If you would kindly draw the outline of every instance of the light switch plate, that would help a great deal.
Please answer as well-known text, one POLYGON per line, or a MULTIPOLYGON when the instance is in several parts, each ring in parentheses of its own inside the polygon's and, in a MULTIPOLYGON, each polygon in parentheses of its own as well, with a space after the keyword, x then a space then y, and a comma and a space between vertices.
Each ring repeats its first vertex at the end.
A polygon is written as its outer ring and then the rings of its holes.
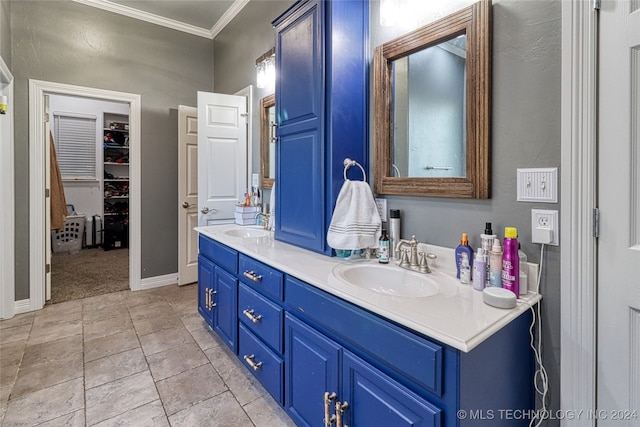
POLYGON ((517 168, 517 201, 550 203, 557 203, 557 168, 517 168))
POLYGON ((382 198, 376 198, 375 201, 382 223, 387 221, 387 203, 386 199, 382 198))

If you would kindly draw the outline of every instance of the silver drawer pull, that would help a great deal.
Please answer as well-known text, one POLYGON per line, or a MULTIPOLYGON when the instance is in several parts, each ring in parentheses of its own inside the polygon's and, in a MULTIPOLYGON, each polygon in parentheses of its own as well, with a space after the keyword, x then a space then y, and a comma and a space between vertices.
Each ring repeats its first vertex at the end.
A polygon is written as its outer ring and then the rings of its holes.
POLYGON ((262 275, 257 275, 253 272, 255 271, 245 271, 243 274, 245 277, 255 282, 257 282, 261 280, 262 279, 262 275))
POLYGON ((248 318, 255 324, 259 322, 261 320, 262 316, 261 315, 257 315, 253 314, 255 313, 253 309, 244 309, 243 312, 244 315, 248 318))
POLYGON ((254 371, 258 371, 261 367, 262 366, 262 362, 254 362, 255 356, 256 355, 252 354, 250 355, 244 355, 243 357, 246 362, 252 367, 254 371))

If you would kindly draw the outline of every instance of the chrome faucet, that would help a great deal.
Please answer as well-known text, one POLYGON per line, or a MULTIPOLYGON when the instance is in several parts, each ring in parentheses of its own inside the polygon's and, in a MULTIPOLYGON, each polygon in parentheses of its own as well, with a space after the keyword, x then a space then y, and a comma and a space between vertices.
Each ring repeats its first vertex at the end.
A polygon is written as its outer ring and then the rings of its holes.
POLYGON ((436 255, 431 253, 421 252, 418 253, 418 242, 415 237, 415 235, 413 235, 410 241, 404 240, 400 240, 394 249, 394 253, 401 253, 399 267, 417 271, 423 273, 431 273, 431 269, 429 267, 427 259, 435 259, 436 255), (404 249, 407 245, 410 249, 404 249))
POLYGON ((256 218, 262 217, 262 225, 263 229, 267 230, 271 230, 269 224, 270 219, 270 215, 265 213, 260 212, 258 213, 257 213, 255 218, 258 219, 256 218))

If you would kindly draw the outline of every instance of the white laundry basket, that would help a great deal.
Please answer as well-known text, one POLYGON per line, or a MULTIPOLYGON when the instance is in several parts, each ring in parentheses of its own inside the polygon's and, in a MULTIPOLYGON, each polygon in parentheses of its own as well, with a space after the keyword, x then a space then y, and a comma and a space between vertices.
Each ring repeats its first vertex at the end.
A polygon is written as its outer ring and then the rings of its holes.
POLYGON ((51 230, 51 243, 53 252, 77 252, 81 250, 82 246, 85 227, 86 215, 68 215, 65 221, 64 230, 51 230))

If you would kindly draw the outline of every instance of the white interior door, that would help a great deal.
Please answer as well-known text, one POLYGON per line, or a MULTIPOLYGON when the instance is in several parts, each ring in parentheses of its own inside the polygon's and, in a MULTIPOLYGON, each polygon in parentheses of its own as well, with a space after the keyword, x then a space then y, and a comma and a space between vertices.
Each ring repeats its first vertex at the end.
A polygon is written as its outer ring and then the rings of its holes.
POLYGON ((601 415, 598 425, 640 425, 640 155, 640 2, 625 0, 603 0, 600 12, 599 86, 598 185, 598 201, 600 212, 600 236, 598 240, 598 302, 597 405, 601 415), (620 423, 619 418, 627 415, 628 410, 628 423, 620 423))
POLYGON ((248 190, 247 173, 247 106, 246 97, 202 92, 198 92, 197 101, 198 121, 198 222, 200 226, 234 221, 235 204, 244 199, 244 193, 248 190))
POLYGON ((50 148, 51 140, 51 127, 50 122, 51 118, 50 109, 50 96, 45 94, 44 98, 45 120, 43 125, 44 139, 46 141, 45 156, 45 238, 45 301, 51 300, 51 260, 52 256, 51 235, 51 202, 50 204, 51 172, 50 162, 51 156, 50 148))
POLYGON ((198 224, 198 167, 197 134, 197 108, 180 105, 178 109, 178 174, 178 203, 179 240, 178 255, 178 285, 192 283, 197 281, 198 244, 198 234, 194 229, 198 224))

